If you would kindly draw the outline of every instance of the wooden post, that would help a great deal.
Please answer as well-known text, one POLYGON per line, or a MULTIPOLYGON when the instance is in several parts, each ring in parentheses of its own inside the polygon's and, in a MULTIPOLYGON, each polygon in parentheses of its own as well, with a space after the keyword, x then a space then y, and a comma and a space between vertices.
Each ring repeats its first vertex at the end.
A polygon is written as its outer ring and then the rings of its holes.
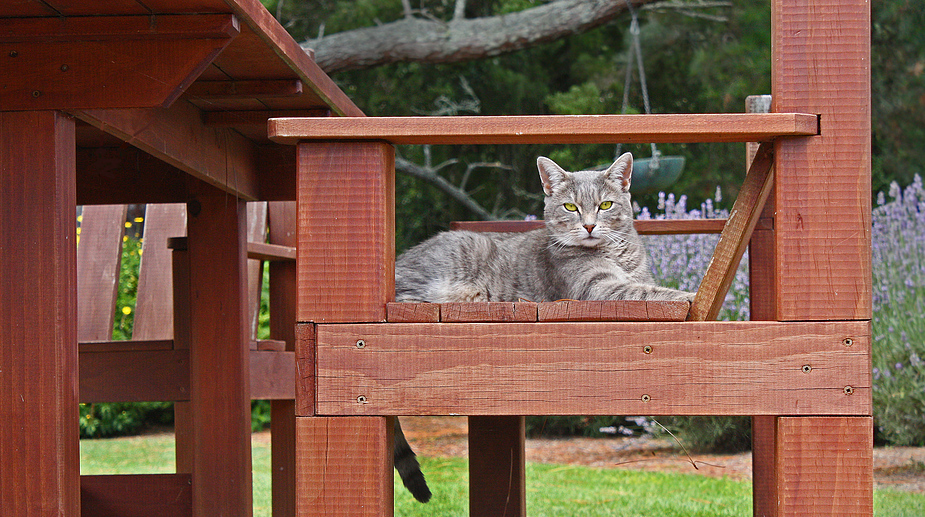
POLYGON ((0 112, 0 222, 0 270, 5 278, 0 284, 0 421, 0 517, 21 517, 79 514, 78 403, 77 358, 75 132, 73 119, 56 111, 34 112, 0 112))
MULTIPOLYGON (((820 115, 820 133, 816 137, 777 141, 775 156, 776 187, 773 195, 776 212, 773 243, 775 318, 782 321, 819 320, 871 320, 871 209, 870 176, 871 151, 870 100, 870 3, 865 0, 773 0, 772 9, 772 112, 798 111, 820 115)), ((872 443, 869 416, 853 417, 778 418, 774 431, 777 455, 773 491, 777 504, 770 515, 870 515, 872 511, 872 443)))
POLYGON ((193 450, 192 480, 193 516, 248 516, 252 514, 249 351, 246 271, 245 202, 202 183, 196 183, 194 199, 189 203, 188 240, 190 271, 190 302, 191 326, 190 371, 193 450))
MULTIPOLYGON (((388 144, 377 142, 352 143, 300 143, 297 150, 298 254, 297 258, 298 298, 297 318, 300 323, 299 348, 314 347, 314 326, 306 323, 345 322, 380 322, 386 320, 386 303, 394 299, 394 149, 388 144)), ((296 426, 297 468, 296 477, 297 515, 344 515, 391 516, 393 507, 392 420, 385 417, 336 418, 316 416, 298 417, 296 426)), ((314 415, 313 350, 298 350, 297 406, 300 415, 314 415)))
POLYGON ((525 419, 521 416, 484 416, 468 418, 470 473, 470 517, 514 517, 526 515, 525 458, 525 419))

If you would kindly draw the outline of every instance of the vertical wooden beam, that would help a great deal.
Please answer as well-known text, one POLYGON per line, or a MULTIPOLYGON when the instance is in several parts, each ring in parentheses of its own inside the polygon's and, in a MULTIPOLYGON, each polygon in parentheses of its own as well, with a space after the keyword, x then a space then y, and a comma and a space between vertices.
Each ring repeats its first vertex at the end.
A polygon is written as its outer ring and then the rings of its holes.
MULTIPOLYGON (((349 142, 345 143, 300 143, 297 152, 298 253, 297 258, 298 309, 299 341, 296 405, 301 414, 314 414, 314 351, 304 349, 313 346, 314 322, 377 322, 386 320, 386 303, 394 299, 394 150, 391 145, 379 142, 349 142)), ((393 505, 392 420, 384 417, 345 418, 305 417, 297 419, 296 456, 297 515, 354 515, 391 516, 393 505)))
MULTIPOLYGON (((295 400, 272 400, 271 405, 271 419, 272 511, 274 517, 288 517, 295 514, 295 400)), ((287 351, 295 351, 296 297, 296 263, 291 261, 272 261, 269 266, 270 339, 285 341, 287 351)), ((269 202, 268 210, 269 228, 269 243, 296 247, 296 202, 269 202)))
POLYGON ((81 238, 77 250, 78 342, 112 340, 115 309, 119 282, 121 258, 125 222, 127 209, 127 205, 93 205, 84 207, 81 216, 81 238))
POLYGON ((190 373, 191 394, 190 405, 193 421, 193 513, 197 516, 250 516, 252 512, 250 392, 247 293, 246 273, 245 202, 199 182, 193 188, 194 196, 189 205, 188 248, 190 267, 190 304, 191 326, 190 373))
POLYGON ((485 416, 468 418, 470 470, 470 517, 520 517, 526 515, 525 493, 525 419, 521 416, 485 416))
POLYGON ((871 318, 871 193, 870 178, 871 156, 870 65, 870 3, 866 0, 773 0, 772 5, 772 111, 814 113, 820 115, 820 134, 815 137, 777 140, 775 156, 776 187, 775 258, 779 271, 777 320, 838 320, 871 318))
POLYGON ((57 111, 0 113, 0 222, 0 268, 4 278, 0 285, 0 422, 0 517, 19 517, 79 514, 78 403, 76 279, 76 240, 75 137, 73 120, 57 111))
POLYGON ((776 429, 778 516, 869 516, 873 514, 872 433, 872 417, 780 417, 776 429))
MULTIPOLYGON (((171 249, 172 278, 173 316, 172 320, 174 349, 187 350, 191 349, 191 324, 190 265, 188 248, 185 244, 181 249, 175 248, 171 249)), ((194 454, 195 448, 193 432, 194 421, 190 401, 179 401, 174 403, 174 419, 176 472, 191 474, 193 470, 194 454)), ((184 207, 184 220, 186 216, 186 207, 184 207)))

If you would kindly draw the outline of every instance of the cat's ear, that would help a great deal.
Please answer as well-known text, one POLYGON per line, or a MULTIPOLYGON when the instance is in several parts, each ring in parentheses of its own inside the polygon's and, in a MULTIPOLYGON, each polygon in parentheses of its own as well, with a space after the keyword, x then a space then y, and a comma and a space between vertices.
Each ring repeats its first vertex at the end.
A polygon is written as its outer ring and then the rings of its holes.
POLYGON ((566 174, 566 171, 553 161, 547 157, 540 156, 537 160, 537 164, 543 187, 544 192, 547 196, 552 194, 554 186, 563 181, 566 174))
POLYGON ((631 153, 627 152, 622 155, 607 169, 606 174, 615 181, 619 181, 623 192, 629 192, 631 183, 631 179, 633 167, 633 158, 631 153))

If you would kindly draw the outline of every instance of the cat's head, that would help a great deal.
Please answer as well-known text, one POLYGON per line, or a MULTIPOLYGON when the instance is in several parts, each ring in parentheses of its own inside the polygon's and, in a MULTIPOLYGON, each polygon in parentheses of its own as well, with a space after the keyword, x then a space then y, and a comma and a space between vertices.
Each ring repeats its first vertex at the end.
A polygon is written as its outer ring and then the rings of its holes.
POLYGON ((626 242, 626 236, 633 231, 632 210, 629 193, 633 162, 631 153, 625 153, 604 171, 566 171, 550 159, 539 156, 537 163, 545 195, 544 219, 554 239, 561 245, 590 247, 609 246, 623 247, 626 242))

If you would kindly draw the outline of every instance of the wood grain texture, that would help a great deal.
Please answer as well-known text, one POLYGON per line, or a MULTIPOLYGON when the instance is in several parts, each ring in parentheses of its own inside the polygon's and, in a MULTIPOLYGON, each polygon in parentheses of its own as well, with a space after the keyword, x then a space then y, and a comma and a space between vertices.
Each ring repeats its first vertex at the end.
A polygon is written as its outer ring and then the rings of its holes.
POLYGON ((190 399, 189 350, 136 350, 132 351, 83 352, 79 353, 80 402, 133 402, 156 401, 186 401, 190 399))
MULTIPOLYGON (((260 311, 264 261, 258 258, 252 258, 248 256, 246 278, 248 288, 246 302, 248 310, 248 331, 250 340, 256 340, 258 327, 258 319, 260 311)), ((250 243, 265 244, 267 237, 267 224, 268 210, 266 201, 256 201, 247 203, 246 214, 247 223, 246 236, 246 245, 249 249, 250 243)))
POLYGON ((190 474, 137 474, 133 475, 86 475, 80 477, 80 517, 104 517, 121 516, 144 517, 192 517, 192 501, 191 478, 190 474))
POLYGON ((690 302, 655 302, 630 300, 608 301, 586 301, 565 300, 554 302, 543 302, 538 304, 538 321, 552 322, 575 321, 685 321, 690 307, 690 302))
POLYGON ((530 302, 460 302, 458 303, 442 303, 440 309, 441 321, 451 323, 474 322, 537 322, 537 304, 530 302))
POLYGON ((297 323, 296 328, 296 406, 295 410, 297 416, 315 416, 316 392, 316 325, 309 323, 297 323))
POLYGON ((77 353, 75 141, 74 121, 61 113, 46 111, 42 112, 0 112, 0 222, 0 267, 5 279, 0 286, 0 417, 3 421, 0 430, 0 517, 34 517, 57 514, 75 515, 79 514, 77 353))
POLYGON ((78 128, 77 173, 77 200, 80 205, 112 204, 184 203, 188 199, 185 173, 178 169, 134 147, 81 147, 80 135, 88 133, 101 134, 93 128, 83 126, 78 128))
POLYGON ((393 513, 393 419, 384 417, 299 417, 296 423, 297 454, 296 459, 297 517, 332 516, 392 517, 393 513))
POLYGON ((553 143, 566 144, 595 143, 732 142, 763 141, 782 136, 801 136, 818 134, 818 121, 814 114, 780 112, 771 114, 598 115, 415 117, 347 117, 320 119, 271 118, 268 125, 271 140, 285 145, 307 140, 380 140, 395 144, 522 144, 553 143))
POLYGON ((526 515, 525 446, 525 419, 521 416, 475 416, 468 418, 469 471, 469 515, 473 517, 521 517, 526 515))
POLYGON ((870 3, 865 1, 845 0, 775 0, 772 4, 772 112, 797 111, 821 114, 821 133, 816 137, 777 142, 775 152, 776 189, 775 258, 780 276, 777 282, 777 320, 871 319, 871 216, 870 3))
POLYGON ((218 190, 200 184, 188 222, 188 238, 190 273, 190 309, 191 319, 190 372, 193 451, 192 473, 194 515, 250 516, 252 510, 249 348, 246 298, 248 294, 246 280, 246 203, 218 190))
MULTIPOLYGON (((641 235, 697 234, 704 234, 721 233, 726 223, 725 219, 678 219, 674 220, 635 220, 634 225, 637 232, 641 235)), ((541 220, 527 221, 455 221, 450 224, 450 230, 463 230, 481 232, 523 232, 543 227, 545 223, 541 220)))
POLYGON ((16 57, 0 60, 0 75, 5 77, 5 88, 0 91, 0 104, 6 109, 26 110, 136 108, 166 107, 173 103, 240 31, 237 18, 230 14, 202 14, 178 16, 110 16, 31 18, 0 18, 0 54, 8 57, 12 51, 16 57))
POLYGON ((778 419, 776 432, 778 516, 869 516, 873 514, 873 425, 871 417, 783 417, 778 419))
POLYGON ((724 229, 717 244, 707 270, 696 293, 688 318, 694 321, 716 320, 745 251, 747 247, 774 182, 772 144, 764 143, 759 148, 750 166, 744 183, 735 201, 724 229))
POLYGON ((394 299, 394 258, 395 254, 394 211, 394 149, 388 144, 367 142, 306 144, 298 146, 298 265, 299 279, 298 320, 305 322, 363 322, 386 321, 385 304, 394 299))
POLYGON ((440 314, 441 304, 427 303, 403 303, 389 302, 386 307, 388 322, 400 322, 409 323, 413 322, 422 323, 435 323, 440 321, 440 314))
POLYGON ((295 393, 295 352, 277 351, 259 351, 252 350, 249 355, 250 359, 249 369, 250 373, 250 398, 254 400, 293 400, 295 393))
POLYGON ((588 323, 375 324, 317 326, 317 412, 322 415, 378 414, 383 415, 653 414, 734 415, 792 414, 867 414, 870 410, 869 327, 867 322, 802 323, 734 322, 588 323), (854 387, 852 396, 842 392, 847 385, 854 387), (854 340, 849 348, 842 343, 847 336, 854 340), (357 339, 363 339, 365 347, 357 348, 357 339))
POLYGON ((77 252, 78 341, 110 340, 112 336, 121 260, 122 240, 127 209, 125 205, 85 206, 81 214, 80 237, 77 252))
POLYGON ((169 238, 186 236, 187 209, 185 204, 152 204, 146 205, 143 248, 139 271, 133 333, 133 339, 174 339, 174 309, 173 262, 172 253, 167 244, 169 238))

